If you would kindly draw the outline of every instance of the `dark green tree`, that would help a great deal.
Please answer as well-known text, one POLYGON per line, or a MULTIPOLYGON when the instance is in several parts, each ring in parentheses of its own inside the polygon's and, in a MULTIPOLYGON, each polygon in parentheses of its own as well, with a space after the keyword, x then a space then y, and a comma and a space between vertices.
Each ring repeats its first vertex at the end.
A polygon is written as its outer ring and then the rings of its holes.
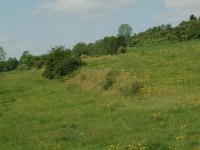
POLYGON ((0 61, 0 72, 5 72, 12 71, 16 69, 18 65, 18 60, 15 58, 9 58, 8 60, 4 61, 0 61))
POLYGON ((121 24, 118 29, 118 36, 123 36, 127 37, 132 35, 132 27, 130 25, 126 24, 121 24))
POLYGON ((77 56, 85 55, 89 55, 89 52, 87 48, 87 44, 83 43, 85 42, 82 42, 78 43, 73 47, 72 52, 77 56))
POLYGON ((78 69, 83 63, 80 59, 79 57, 75 57, 72 53, 71 50, 67 49, 63 46, 57 46, 54 48, 52 48, 48 55, 46 59, 46 63, 45 70, 43 74, 43 76, 49 79, 60 78, 61 78, 66 75, 71 73, 78 69))
POLYGON ((117 40, 116 43, 117 41, 117 46, 120 47, 120 46, 125 47, 127 46, 126 37, 124 36, 118 36, 116 40, 117 40))
POLYGON ((0 47, 0 61, 1 61, 5 60, 6 56, 6 53, 2 47, 0 47))
POLYGON ((94 45, 94 55, 100 56, 101 55, 106 55, 107 54, 107 50, 104 48, 104 44, 103 39, 99 39, 101 40, 97 40, 94 45))
POLYGON ((27 67, 31 67, 33 65, 31 61, 32 61, 33 57, 28 50, 25 50, 21 56, 20 59, 20 65, 22 65, 23 64, 29 66, 27 67))
POLYGON ((10 58, 5 62, 5 66, 4 71, 11 71, 16 69, 18 65, 18 60, 15 58, 10 58))
POLYGON ((34 65, 40 61, 41 61, 40 58, 41 57, 34 56, 31 54, 30 53, 27 49, 26 51, 24 51, 20 58, 19 63, 18 70, 23 70, 21 71, 26 70, 28 70, 32 68, 33 66, 34 68, 34 65))
POLYGON ((87 46, 87 50, 90 56, 91 55, 95 55, 95 44, 93 43, 89 43, 87 46))
POLYGON ((196 16, 192 14, 190 17, 191 22, 193 20, 197 20, 197 17, 196 16))
POLYGON ((108 54, 116 54, 117 50, 118 50, 117 39, 116 37, 112 36, 108 37, 105 37, 103 40, 103 47, 105 50, 107 55, 108 54))

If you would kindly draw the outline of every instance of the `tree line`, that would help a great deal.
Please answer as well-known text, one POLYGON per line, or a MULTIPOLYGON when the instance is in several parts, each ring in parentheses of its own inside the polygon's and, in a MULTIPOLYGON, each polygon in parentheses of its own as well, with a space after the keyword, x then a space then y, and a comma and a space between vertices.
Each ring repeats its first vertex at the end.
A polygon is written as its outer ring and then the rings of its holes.
POLYGON ((198 20, 197 17, 193 15, 191 15, 189 21, 182 21, 178 26, 174 27, 173 28, 170 24, 166 25, 162 25, 147 29, 146 31, 135 34, 131 36, 127 39, 127 46, 131 47, 135 47, 149 45, 154 45, 166 43, 172 43, 182 41, 186 41, 200 39, 200 16, 198 20))
POLYGON ((24 51, 18 61, 16 58, 10 58, 6 59, 6 53, 4 49, 0 46, 0 72, 4 72, 16 70, 21 70, 19 71, 28 70, 34 68, 39 69, 45 66, 45 70, 43 76, 50 79, 57 78, 61 78, 67 74, 69 74, 78 69, 78 68, 85 63, 82 61, 80 56, 85 55, 91 56, 112 55, 121 54, 127 52, 127 47, 131 47, 169 43, 180 41, 186 41, 191 40, 200 39, 200 18, 198 19, 192 14, 189 21, 185 21, 181 22, 178 26, 174 27, 170 25, 163 25, 147 29, 145 32, 141 32, 137 34, 132 34, 132 27, 127 24, 123 24, 118 27, 118 36, 107 36, 102 39, 98 40, 93 43, 85 44, 87 43, 81 42, 77 43, 71 50, 67 49, 63 46, 58 46, 51 48, 48 54, 37 56, 32 55, 28 50, 24 51))

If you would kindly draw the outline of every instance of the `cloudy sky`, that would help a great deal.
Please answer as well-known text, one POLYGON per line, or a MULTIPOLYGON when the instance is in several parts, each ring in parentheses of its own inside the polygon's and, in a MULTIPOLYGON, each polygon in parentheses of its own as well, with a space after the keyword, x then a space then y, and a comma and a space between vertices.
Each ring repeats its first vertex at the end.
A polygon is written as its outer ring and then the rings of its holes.
POLYGON ((183 20, 187 20, 190 15, 193 14, 200 17, 200 0, 124 0, 0 0, 0 17, 1 21, 0 26, 0 46, 4 48, 9 56, 14 57, 19 57, 23 51, 28 49, 34 55, 46 53, 52 47, 56 45, 64 45, 68 48, 72 48, 75 43, 82 41, 88 43, 96 40, 102 38, 107 35, 116 35, 118 27, 121 24, 126 23, 132 26, 135 33, 146 30, 148 28, 157 25, 165 24, 169 23, 175 26, 183 20))

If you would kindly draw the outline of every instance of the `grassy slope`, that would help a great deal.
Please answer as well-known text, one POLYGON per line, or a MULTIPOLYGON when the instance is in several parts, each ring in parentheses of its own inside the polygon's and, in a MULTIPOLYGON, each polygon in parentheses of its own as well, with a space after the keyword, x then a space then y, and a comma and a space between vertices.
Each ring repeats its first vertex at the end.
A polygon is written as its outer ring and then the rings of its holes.
POLYGON ((163 150, 168 149, 187 150, 200 148, 200 79, 200 41, 193 41, 193 42, 129 49, 129 53, 124 55, 100 57, 96 58, 87 58, 88 65, 84 67, 70 79, 64 83, 56 81, 49 81, 42 78, 39 71, 20 72, 4 73, 0 73, 0 149, 78 149, 82 150, 107 149, 131 149, 133 144, 136 149, 140 149, 163 150), (145 84, 146 89, 141 94, 133 95, 130 94, 132 83, 137 81, 145 84), (111 71, 115 73, 114 80, 114 85, 106 90, 102 90, 106 75, 111 71))

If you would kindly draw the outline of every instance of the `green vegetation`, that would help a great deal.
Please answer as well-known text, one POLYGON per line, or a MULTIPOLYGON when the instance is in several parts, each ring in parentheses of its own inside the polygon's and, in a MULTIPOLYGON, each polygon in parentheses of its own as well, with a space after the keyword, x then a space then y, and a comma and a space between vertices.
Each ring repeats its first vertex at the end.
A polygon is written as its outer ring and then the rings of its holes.
MULTIPOLYGON (((78 57, 87 55, 90 56, 99 56, 110 55, 123 54, 127 52, 127 47, 139 47, 150 46, 161 45, 186 41, 196 40, 200 39, 200 20, 195 16, 191 14, 189 21, 185 21, 181 22, 178 26, 174 27, 173 28, 170 24, 166 25, 162 25, 157 27, 150 28, 144 32, 132 35, 132 30, 133 30, 131 26, 127 24, 121 24, 118 28, 118 36, 107 36, 102 39, 95 41, 97 42, 87 44, 83 42, 79 42, 72 48, 72 52, 73 58, 79 59, 78 57)), ((42 68, 45 64, 54 63, 52 59, 50 54, 47 54, 39 56, 33 56, 28 50, 24 51, 18 63, 15 58, 10 58, 10 61, 5 60, 6 56, 6 53, 2 47, 0 47, 0 72, 4 72, 16 70, 16 69, 21 71, 28 70, 32 68, 36 68, 38 69, 42 68)), ((67 71, 62 67, 66 67, 69 62, 63 62, 62 60, 63 64, 59 67, 56 68, 58 69, 56 72, 53 64, 51 66, 49 69, 55 71, 51 75, 45 71, 44 76, 50 78, 61 77, 74 71, 67 71), (56 73, 60 75, 52 75, 56 73)), ((66 48, 61 46, 64 50, 66 48)), ((74 70, 79 69, 75 67, 74 70)), ((70 51, 70 49, 67 50, 70 51)))
POLYGON ((0 61, 5 60, 6 53, 2 47, 0 47, 0 61))
POLYGON ((131 26, 127 24, 121 24, 118 29, 118 36, 121 36, 128 37, 132 35, 132 30, 133 30, 131 26))
POLYGON ((46 61, 45 70, 43 74, 43 76, 49 79, 60 78, 65 77, 63 76, 68 75, 72 73, 78 69, 83 63, 80 59, 79 57, 74 57, 74 56, 70 50, 66 49, 62 46, 53 48, 52 49, 49 54, 46 61))
POLYGON ((12 71, 16 69, 18 65, 18 60, 15 58, 8 58, 10 59, 6 60, 6 53, 2 47, 0 47, 0 72, 5 72, 12 71))
POLYGON ((155 45, 160 44, 173 43, 182 41, 186 41, 200 39, 200 20, 195 19, 195 16, 191 15, 190 20, 181 22, 178 26, 174 27, 168 24, 169 25, 163 25, 147 29, 145 32, 140 32, 142 33, 135 34, 131 37, 129 37, 127 44, 129 47, 133 47, 149 45, 155 45))
POLYGON ((0 72, 5 72, 12 71, 16 69, 18 65, 18 60, 15 58, 10 58, 6 61, 0 61, 0 72))
POLYGON ((0 75, 0 150, 7 150, 11 149, 22 150, 32 150, 39 149, 43 150, 56 149, 97 150, 178 150, 198 150, 200 147, 200 108, 200 63, 199 59, 200 53, 200 41, 192 41, 174 44, 170 44, 136 48, 129 48, 127 54, 98 57, 89 57, 84 60, 87 64, 78 71, 74 72, 71 78, 63 82, 52 80, 48 80, 42 77, 43 70, 36 70, 2 73, 0 75), (104 86, 107 87, 105 91, 104 86))

